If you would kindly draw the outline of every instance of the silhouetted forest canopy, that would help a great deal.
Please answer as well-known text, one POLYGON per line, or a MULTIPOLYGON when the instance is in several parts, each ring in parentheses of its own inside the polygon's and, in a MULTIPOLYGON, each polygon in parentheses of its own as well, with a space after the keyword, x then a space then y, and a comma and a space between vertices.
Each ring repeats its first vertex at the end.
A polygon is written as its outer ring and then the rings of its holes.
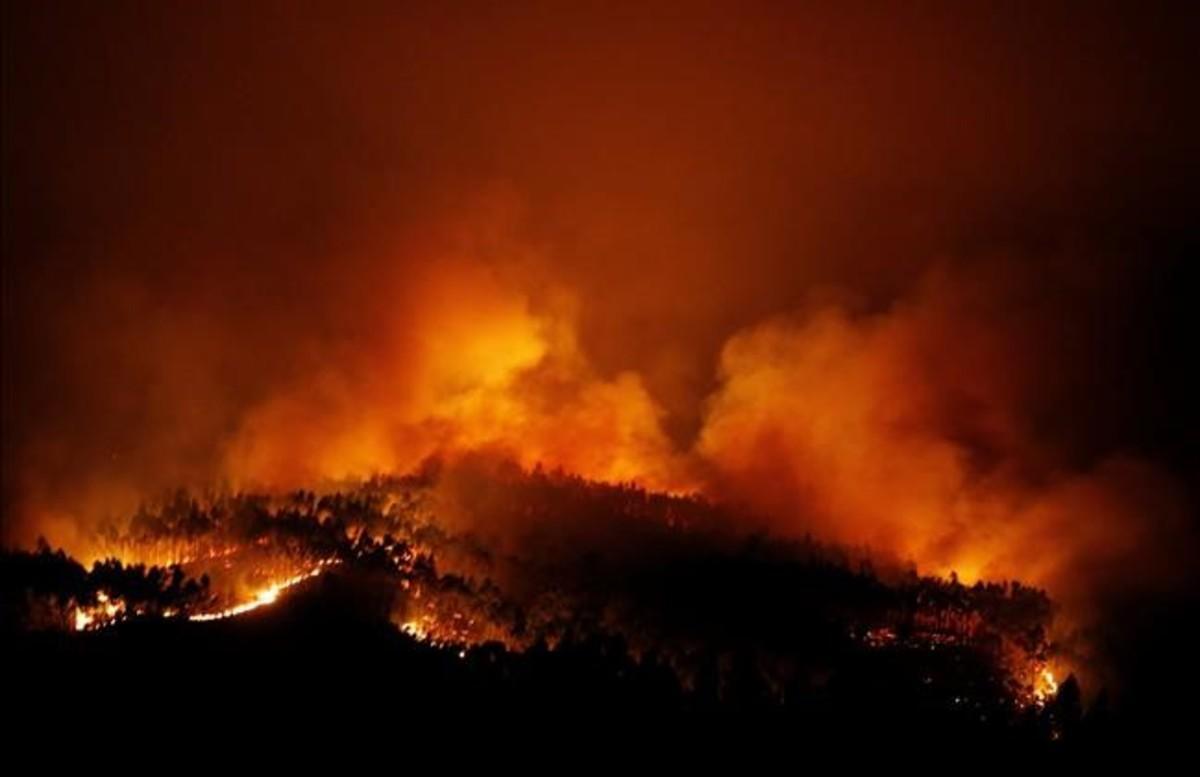
POLYGON ((135 679, 152 667, 170 673, 193 663, 259 667, 282 642, 285 656, 329 669, 343 661, 377 663, 377 682, 437 704, 464 702, 502 707, 764 713, 872 726, 936 724, 969 736, 1047 744, 1093 735, 1105 713, 1103 699, 1086 715, 1074 677, 1047 689, 1038 678, 1055 648, 1047 638, 1055 607, 1044 592, 1012 581, 973 584, 917 574, 910 566, 876 563, 864 552, 746 532, 722 508, 695 497, 650 493, 632 485, 601 484, 565 474, 487 464, 446 469, 435 462, 411 476, 382 478, 321 493, 172 495, 96 532, 97 561, 89 568, 43 543, 36 551, 6 550, 0 560, 4 631, 32 661, 79 668, 96 662, 135 679))

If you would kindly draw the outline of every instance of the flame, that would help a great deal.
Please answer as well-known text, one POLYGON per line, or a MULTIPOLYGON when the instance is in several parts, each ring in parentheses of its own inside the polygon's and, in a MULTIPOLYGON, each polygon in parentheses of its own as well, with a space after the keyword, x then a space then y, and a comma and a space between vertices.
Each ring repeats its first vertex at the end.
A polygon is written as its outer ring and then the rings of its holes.
POLYGON ((110 598, 106 592, 100 591, 96 593, 97 605, 91 606, 76 606, 73 615, 73 623, 75 631, 84 631, 102 628, 124 619, 126 615, 126 605, 122 600, 110 598))
MULTIPOLYGON (((337 558, 319 561, 311 568, 299 573, 273 581, 251 593, 246 600, 220 610, 187 614, 188 620, 198 622, 216 621, 242 615, 276 603, 285 592, 306 581, 315 578, 340 562, 337 558)), ((76 606, 72 613, 73 628, 77 631, 95 630, 111 626, 126 619, 131 614, 144 616, 145 611, 138 609, 129 612, 124 601, 110 598, 104 591, 97 592, 97 604, 93 606, 76 606)), ((164 618, 173 618, 179 614, 177 610, 167 608, 159 614, 164 618)))
POLYGON ((339 560, 325 560, 320 562, 312 569, 272 583, 254 593, 249 600, 219 611, 189 615, 189 620, 199 622, 215 621, 235 617, 274 604, 283 593, 299 584, 316 577, 326 571, 328 567, 337 564, 339 560))
POLYGON ((82 631, 87 629, 93 624, 95 617, 93 614, 82 608, 76 608, 74 616, 74 628, 78 631, 82 631))
POLYGON ((423 642, 430 640, 430 630, 426 622, 422 619, 415 619, 402 622, 400 626, 401 631, 418 640, 423 642))
POLYGON ((1058 691, 1059 686, 1054 673, 1049 667, 1043 667, 1037 671, 1033 685, 1033 699, 1035 704, 1042 706, 1055 697, 1058 691))
POLYGON ((489 642, 499 642, 511 649, 520 649, 523 645, 507 628, 481 613, 463 610, 468 603, 458 597, 439 595, 429 591, 422 597, 420 588, 413 588, 408 604, 409 610, 417 610, 416 614, 410 614, 396 624, 399 630, 419 641, 434 647, 463 646, 474 646, 489 642))

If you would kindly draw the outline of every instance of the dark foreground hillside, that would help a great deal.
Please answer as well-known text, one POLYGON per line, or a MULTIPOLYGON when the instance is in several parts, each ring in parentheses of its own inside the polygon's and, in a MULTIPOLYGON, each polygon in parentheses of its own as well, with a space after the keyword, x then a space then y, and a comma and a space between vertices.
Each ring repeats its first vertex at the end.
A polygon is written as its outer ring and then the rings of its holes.
POLYGON ((77 634, 50 632, 12 634, 13 666, 21 666, 11 701, 26 712, 26 721, 53 720, 58 727, 106 720, 130 732, 233 730, 285 731, 298 725, 343 734, 442 720, 458 725, 491 728, 534 719, 596 736, 612 727, 720 722, 736 731, 766 733, 815 744, 838 740, 903 741, 914 747, 974 747, 1049 753, 1094 747, 1110 725, 1102 711, 1083 714, 1070 686, 1047 706, 1016 715, 975 699, 964 705, 954 695, 964 689, 980 694, 989 671, 966 651, 873 650, 844 645, 840 652, 828 652, 816 686, 806 677, 781 694, 763 684, 748 655, 713 655, 690 689, 657 655, 632 656, 621 637, 592 634, 516 653, 494 643, 468 648, 434 647, 411 638, 364 604, 363 579, 336 573, 307 583, 275 607, 215 623, 157 620, 127 622, 102 631, 77 634))
POLYGON ((1013 581, 963 583, 901 569, 884 570, 839 548, 736 532, 720 508, 694 498, 671 497, 544 472, 472 478, 467 499, 449 504, 428 476, 384 480, 329 494, 176 496, 101 537, 109 555, 88 568, 60 550, 0 551, 0 628, 6 656, 5 696, 22 724, 79 738, 97 736, 172 743, 238 731, 295 739, 299 726, 326 735, 394 734, 410 725, 483 730, 537 724, 610 740, 612 730, 720 730, 711 745, 734 745, 742 732, 791 744, 893 745, 893 753, 955 750, 1071 756, 1186 745, 1191 729, 1188 642, 1180 637, 1195 601, 1134 598, 1091 643, 1121 683, 1115 694, 1050 672, 1065 649, 1050 636, 1055 606, 1046 593, 1013 581), (158 552, 184 561, 161 566, 134 561, 158 552))

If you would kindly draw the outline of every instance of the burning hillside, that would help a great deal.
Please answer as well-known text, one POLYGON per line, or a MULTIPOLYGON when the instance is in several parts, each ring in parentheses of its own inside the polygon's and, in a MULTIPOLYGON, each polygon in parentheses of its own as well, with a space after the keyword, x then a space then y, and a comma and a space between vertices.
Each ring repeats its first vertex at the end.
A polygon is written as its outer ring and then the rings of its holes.
POLYGON ((657 494, 629 485, 607 485, 560 473, 526 472, 512 465, 466 462, 325 493, 192 497, 181 492, 134 515, 125 527, 105 527, 91 540, 92 568, 46 546, 33 553, 9 553, 4 560, 4 615, 8 633, 84 632, 74 639, 156 623, 194 623, 249 617, 335 577, 356 589, 354 607, 392 625, 394 631, 463 661, 522 661, 603 644, 610 660, 663 673, 685 707, 786 712, 827 696, 836 703, 860 682, 882 682, 969 726, 1032 738, 1060 736, 1055 649, 1049 638, 1054 608, 1044 593, 1015 582, 972 584, 919 576, 911 569, 875 567, 865 556, 810 541, 785 542, 743 532, 730 514, 700 498, 657 494), (470 476, 473 504, 519 512, 527 524, 502 536, 446 523, 446 511, 465 508, 444 486, 450 480, 470 476))
MULTIPOLYGON (((1200 602, 1200 440, 1195 359, 1199 170, 1195 4, 1062 1, 1021 8, 934 0, 917 4, 801 3, 375 3, 99 4, 14 0, 3 4, 0 332, 0 537, 4 636, 16 646, 24 679, 58 677, 65 696, 119 675, 155 696, 163 676, 210 701, 260 699, 259 677, 292 687, 422 694, 429 704, 631 709, 767 712, 846 735, 899 722, 931 739, 980 736, 1056 747, 1140 736, 1187 742, 1194 661, 1185 633, 1200 602)), ((354 712, 369 703, 347 697, 324 709, 354 712)))

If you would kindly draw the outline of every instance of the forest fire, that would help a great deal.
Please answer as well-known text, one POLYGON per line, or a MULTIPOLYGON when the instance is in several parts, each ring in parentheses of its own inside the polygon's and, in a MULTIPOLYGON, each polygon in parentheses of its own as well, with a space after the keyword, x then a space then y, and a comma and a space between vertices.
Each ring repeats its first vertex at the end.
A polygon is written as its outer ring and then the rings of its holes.
POLYGON ((386 697, 412 710, 556 711, 624 720, 628 714, 786 717, 789 730, 1010 745, 1085 750, 1120 730, 1157 735, 1178 723, 1190 642, 1177 638, 1200 605, 1200 457, 1194 360, 1198 155, 1193 12, 1169 4, 1061 3, 1018 9, 949 2, 856 7, 857 3, 590 4, 246 3, 224 8, 12 1, 3 8, 3 223, 0 522, 0 632, 38 700, 94 687, 96 704, 136 701, 168 678, 177 707, 209 710, 206 731, 252 695, 264 704, 321 695, 348 721, 386 697))
POLYGON ((1043 705, 1048 701, 1054 698, 1058 690, 1058 683, 1053 672, 1048 668, 1041 668, 1036 673, 1036 678, 1034 682, 1034 690, 1033 695, 1036 703, 1043 705))
MULTIPOLYGON (((1012 710, 1046 707, 1056 696, 1057 684, 1046 663, 1052 608, 1044 593, 1018 584, 972 584, 917 577, 912 571, 876 572, 834 546, 778 543, 757 547, 721 509, 699 498, 667 495, 483 462, 464 462, 402 478, 387 478, 320 495, 308 491, 278 496, 233 495, 200 501, 178 493, 155 509, 142 508, 126 533, 105 529, 103 541, 152 557, 167 545, 180 549, 180 563, 164 568, 108 559, 87 570, 49 549, 11 559, 27 592, 17 614, 28 629, 66 627, 89 633, 129 623, 179 619, 200 625, 279 607, 306 582, 331 575, 355 582, 397 632, 462 659, 492 644, 511 654, 560 648, 590 634, 619 636, 630 655, 657 655, 685 687, 695 688, 709 660, 723 661, 725 617, 741 621, 739 641, 750 639, 761 665, 739 683, 793 684, 804 642, 825 631, 847 651, 863 650, 911 664, 914 674, 925 673, 940 693, 1012 710), (473 511, 483 504, 519 512, 546 527, 531 511, 575 516, 556 536, 543 534, 533 545, 487 536, 488 520, 512 521, 500 511, 452 526, 439 516, 473 511), (786 590, 799 591, 819 581, 819 598, 781 609, 774 603, 786 590), (661 547, 666 557, 656 562, 642 558, 642 547, 661 547), (794 579, 798 589, 776 589, 780 579, 794 579), (187 527, 189 541, 171 540, 187 527), (473 485, 461 492, 462 477, 473 485)), ((835 661, 831 655, 804 660, 835 661)))
POLYGON ((235 617, 274 603, 278 600, 279 596, 289 589, 326 571, 327 567, 340 563, 336 560, 327 560, 321 562, 315 567, 308 571, 269 584, 254 594, 250 600, 232 606, 223 610, 209 613, 192 613, 187 616, 189 620, 201 622, 235 617))
POLYGON ((112 601, 105 592, 99 590, 96 594, 98 605, 94 607, 75 606, 74 615, 74 624, 75 630, 80 631, 102 627, 118 620, 124 615, 125 609, 124 602, 120 600, 112 601))
MULTIPOLYGON (((468 651, 490 643, 518 652, 530 649, 537 641, 559 642, 564 634, 552 631, 536 635, 518 632, 493 605, 498 591, 481 590, 464 581, 435 573, 433 560, 456 541, 444 536, 420 554, 386 539, 380 554, 375 540, 367 536, 369 521, 361 525, 340 525, 351 550, 341 556, 323 559, 292 575, 270 580, 233 598, 237 601, 221 609, 211 609, 213 603, 230 596, 195 599, 191 604, 158 609, 156 618, 180 618, 199 623, 230 619, 277 604, 288 592, 344 563, 376 565, 382 558, 388 570, 398 575, 390 583, 403 598, 403 605, 392 609, 393 621, 400 632, 432 648, 448 650, 464 660, 468 651)), ((920 610, 907 622, 896 621, 894 614, 886 617, 891 624, 850 633, 853 640, 874 651, 974 650, 980 644, 978 634, 989 634, 988 616, 975 609, 966 615, 956 607, 930 603, 929 595, 945 594, 935 585, 916 597, 920 610)), ((1012 675, 1006 686, 1016 707, 1045 708, 1056 696, 1060 684, 1042 656, 1047 646, 1040 642, 1024 649, 1008 643, 1000 654, 987 651, 988 659, 1012 675)), ((75 631, 92 631, 111 627, 134 618, 145 618, 150 610, 144 606, 127 607, 124 599, 97 589, 93 605, 75 604, 72 610, 75 631)), ((398 498, 398 492, 415 485, 393 482, 371 495, 358 496, 366 503, 375 503, 392 516, 401 504, 411 510, 418 500, 410 493, 398 498)), ((202 554, 191 552, 178 558, 200 570, 207 563, 229 568, 245 555, 240 546, 230 544, 222 552, 202 554)), ((582 618, 576 602, 557 614, 569 622, 582 618)), ((648 637, 627 631, 625 636, 633 645, 648 637)), ((685 661, 674 666, 683 676, 689 673, 685 661)), ((428 533, 408 527, 410 537, 428 533)), ((135 548, 137 543, 125 537, 125 548, 135 548)), ((628 629, 629 624, 614 623, 609 628, 628 629)), ((549 619, 534 608, 528 615, 549 619)), ((253 544, 269 545, 261 535, 253 544)), ((269 520, 279 520, 281 514, 275 512, 269 520)))

